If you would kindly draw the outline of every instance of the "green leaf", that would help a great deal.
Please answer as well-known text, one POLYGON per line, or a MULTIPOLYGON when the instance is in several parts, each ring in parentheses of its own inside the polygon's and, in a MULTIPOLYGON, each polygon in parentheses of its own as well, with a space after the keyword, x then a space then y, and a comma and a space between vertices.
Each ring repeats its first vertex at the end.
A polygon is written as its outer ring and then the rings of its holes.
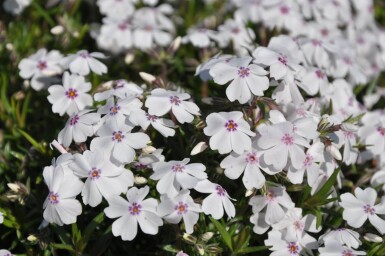
POLYGON ((103 221, 105 217, 104 212, 102 212, 99 214, 89 223, 85 229, 83 237, 83 239, 86 243, 87 242, 93 233, 97 226, 99 226, 103 221))
POLYGON ((265 246, 254 246, 256 247, 251 247, 243 248, 237 252, 239 253, 237 254, 247 254, 257 252, 264 251, 268 249, 269 248, 271 247, 265 246))
POLYGON ((237 237, 234 248, 234 252, 237 252, 243 248, 246 247, 249 241, 250 237, 250 227, 246 226, 240 231, 238 236, 235 237, 237 237))
POLYGON ((232 243, 231 236, 227 231, 225 227, 219 222, 211 217, 209 217, 211 221, 219 232, 222 238, 225 243, 229 248, 232 252, 233 251, 233 247, 232 243))
POLYGON ((51 243, 51 246, 56 249, 60 249, 69 251, 74 252, 75 252, 75 251, 72 246, 67 244, 63 244, 51 243))
POLYGON ((34 147, 39 151, 44 154, 45 154, 45 150, 44 146, 43 146, 40 144, 33 138, 27 133, 24 131, 20 129, 17 129, 17 131, 29 141, 32 145, 34 147))

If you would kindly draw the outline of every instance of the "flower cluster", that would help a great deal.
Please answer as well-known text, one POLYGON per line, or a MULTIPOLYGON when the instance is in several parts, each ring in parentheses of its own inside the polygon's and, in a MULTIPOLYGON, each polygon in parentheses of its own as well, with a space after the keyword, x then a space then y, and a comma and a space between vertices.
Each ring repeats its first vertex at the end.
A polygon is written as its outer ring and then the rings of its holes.
MULTIPOLYGON (((381 235, 385 235, 385 196, 377 196, 380 188, 385 189, 385 113, 373 107, 380 99, 380 93, 368 90, 368 95, 357 97, 357 90, 378 76, 385 68, 385 35, 373 20, 373 2, 356 0, 230 0, 226 9, 234 16, 215 26, 206 21, 189 28, 181 41, 186 44, 190 43, 200 51, 212 53, 232 47, 235 55, 213 54, 196 68, 196 74, 226 98, 205 97, 201 108, 193 92, 183 89, 183 81, 171 82, 164 76, 141 75, 148 84, 142 85, 120 78, 100 86, 90 84, 89 74, 102 75, 108 72, 107 66, 100 61, 108 58, 103 53, 84 50, 65 56, 58 51, 42 49, 19 63, 20 77, 31 80, 31 87, 36 90, 47 89, 53 113, 66 117, 66 122, 53 144, 62 153, 51 165, 44 168, 43 175, 48 190, 43 217, 47 222, 62 225, 75 223, 83 211, 81 202, 88 207, 105 206, 104 215, 113 220, 112 233, 124 240, 134 240, 139 228, 143 233, 155 235, 167 224, 182 224, 186 233, 193 234, 200 218, 220 219, 226 216, 229 220, 242 213, 246 223, 253 226, 253 233, 265 236, 264 243, 274 255, 312 255, 317 251, 321 256, 336 255, 365 255, 359 235, 354 229, 372 227, 381 235), (371 167, 373 171, 366 189, 355 188, 353 196, 343 184, 349 180, 351 166, 371 167), (196 146, 189 155, 173 154, 173 142, 188 131, 193 133, 196 146), (239 209, 237 204, 245 198, 232 198, 230 184, 234 184, 247 195, 246 208, 239 209), (273 29, 286 32, 270 38, 262 37, 273 29), (329 225, 329 212, 340 220, 329 225), (259 25, 260 34, 248 24, 259 25), (209 157, 195 158, 196 153, 209 157), (295 194, 303 189, 303 195, 295 194), (214 156, 218 161, 208 160, 214 156)), ((98 0, 97 4, 104 19, 95 39, 101 49, 119 53, 134 48, 142 51, 169 46, 177 52, 179 39, 171 42, 177 28, 169 17, 173 10, 170 4, 158 5, 158 1, 98 0)))

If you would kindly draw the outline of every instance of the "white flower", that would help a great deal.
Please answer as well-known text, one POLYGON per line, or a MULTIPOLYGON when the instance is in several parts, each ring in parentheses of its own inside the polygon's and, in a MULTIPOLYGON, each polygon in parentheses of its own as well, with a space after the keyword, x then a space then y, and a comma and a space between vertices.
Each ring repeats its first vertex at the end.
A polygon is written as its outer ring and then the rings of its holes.
POLYGON ((204 180, 199 182, 194 188, 197 191, 203 193, 210 193, 210 195, 205 198, 202 203, 202 208, 203 212, 207 215, 212 215, 214 219, 218 219, 222 218, 224 214, 224 210, 229 218, 233 218, 235 215, 235 208, 233 204, 230 200, 231 199, 226 190, 221 186, 217 184, 213 183, 208 180, 204 180))
POLYGON ((132 172, 126 169, 122 166, 117 166, 110 162, 105 153, 102 149, 99 149, 94 152, 88 150, 80 154, 74 154, 74 164, 71 164, 74 174, 81 178, 87 178, 82 191, 82 195, 84 204, 94 207, 98 205, 102 202, 102 196, 106 199, 113 195, 118 195, 127 191, 128 187, 133 185, 134 178, 132 172))
POLYGON ((258 96, 264 96, 263 92, 269 88, 269 80, 267 77, 268 72, 261 67, 255 64, 250 64, 252 57, 245 57, 241 58, 234 58, 227 62, 219 62, 210 69, 210 74, 213 78, 215 83, 223 85, 231 81, 230 85, 226 88, 226 95, 231 102, 238 100, 242 105, 251 99, 252 99, 252 94, 258 96))
POLYGON ((138 161, 133 163, 133 166, 137 169, 141 169, 152 168, 153 164, 157 162, 164 162, 165 158, 162 154, 163 150, 164 149, 155 149, 154 151, 150 152, 144 152, 138 157, 138 161))
POLYGON ((151 115, 140 109, 137 110, 132 112, 130 116, 129 117, 130 122, 136 125, 140 125, 143 130, 147 130, 151 123, 152 127, 162 134, 164 137, 173 136, 175 135, 175 129, 171 129, 176 127, 172 121, 168 119, 160 118, 159 117, 155 115, 151 115))
POLYGON ((144 188, 139 189, 135 187, 129 189, 126 195, 128 200, 128 201, 117 195, 112 196, 107 199, 109 206, 104 211, 107 217, 112 218, 119 218, 112 224, 112 233, 116 236, 121 236, 123 240, 133 240, 137 234, 138 224, 144 233, 154 235, 158 233, 159 226, 163 226, 163 222, 156 212, 156 208, 158 207, 158 203, 156 199, 151 198, 143 200, 149 192, 149 187, 145 186, 144 188))
POLYGON ((280 35, 282 36, 274 37, 270 40, 268 47, 259 47, 253 52, 254 62, 258 64, 262 64, 270 67, 270 76, 278 80, 283 79, 287 79, 291 82, 294 78, 294 75, 298 73, 303 72, 304 68, 298 64, 300 61, 300 54, 298 49, 298 45, 288 36, 280 35))
POLYGON ((106 152, 111 152, 112 160, 116 160, 120 163, 130 163, 134 160, 135 154, 135 149, 140 149, 145 147, 150 140, 149 136, 144 133, 139 132, 135 133, 130 133, 131 127, 123 123, 119 124, 114 121, 115 120, 110 120, 97 130, 97 134, 99 137, 94 138, 91 142, 90 148, 93 152, 98 149, 102 149, 106 152))
POLYGON ((161 202, 157 209, 158 214, 163 217, 163 219, 172 224, 177 224, 183 219, 185 225, 186 233, 190 234, 193 233, 194 224, 198 221, 199 217, 199 213, 202 212, 200 205, 195 203, 189 194, 191 192, 188 190, 183 190, 174 197, 168 198, 165 196, 161 196, 161 202))
POLYGON ((83 183, 73 173, 68 167, 68 160, 72 157, 68 154, 64 154, 58 158, 55 164, 44 168, 43 174, 45 182, 48 187, 49 193, 44 203, 43 208, 45 209, 43 215, 44 219, 50 223, 54 223, 60 225, 67 224, 65 225, 71 224, 76 222, 77 216, 81 214, 82 210, 81 204, 75 198, 81 191, 83 187, 83 183))
POLYGON ((288 240, 284 238, 284 234, 277 230, 273 230, 268 233, 268 239, 265 240, 265 246, 273 246, 268 250, 275 251, 270 255, 275 256, 293 256, 308 255, 304 252, 312 252, 310 250, 318 248, 317 243, 312 240, 308 240, 306 237, 298 239, 292 240, 288 240))
POLYGON ((86 141, 87 137, 94 135, 94 125, 100 121, 100 115, 96 113, 88 113, 92 110, 84 110, 70 116, 64 128, 59 132, 58 137, 58 142, 61 143, 64 147, 68 147, 73 140, 77 143, 84 142, 86 141))
POLYGON ((250 130, 250 126, 243 118, 242 112, 236 111, 232 112, 228 112, 212 113, 208 115, 206 119, 207 127, 204 128, 204 133, 208 136, 212 136, 209 142, 210 148, 214 150, 218 150, 220 154, 224 154, 233 151, 241 155, 245 150, 251 150, 251 140, 249 136, 255 136, 255 133, 250 130))
POLYGON ((6 11, 13 14, 14 15, 18 15, 28 6, 29 6, 32 0, 5 0, 7 1, 3 2, 3 6, 5 10, 6 11))
POLYGON ((65 69, 70 69, 71 73, 75 73, 83 76, 88 75, 91 71, 101 76, 103 73, 107 73, 107 66, 95 58, 101 58, 103 59, 107 57, 103 53, 97 52, 90 53, 86 50, 79 50, 76 54, 72 54, 64 58, 60 63, 65 69))
POLYGON ((360 234, 355 231, 349 229, 343 228, 338 228, 340 229, 332 230, 325 234, 320 237, 320 240, 326 242, 324 243, 329 243, 333 241, 337 242, 341 245, 345 244, 350 248, 358 248, 362 243, 359 238, 360 234))
POLYGON ((307 158, 304 152, 303 147, 310 147, 309 143, 302 137, 298 135, 294 132, 294 125, 290 122, 283 122, 269 126, 265 126, 259 129, 261 136, 258 140, 258 146, 265 150, 263 156, 266 164, 271 165, 275 168, 279 170, 283 169, 286 165, 289 157, 294 168, 299 169, 303 167, 304 160, 307 158))
POLYGON ((166 90, 161 88, 158 88, 151 91, 151 95, 147 97, 145 104, 148 109, 148 113, 151 115, 161 116, 164 115, 171 110, 174 115, 178 121, 182 124, 186 122, 189 123, 193 121, 194 117, 193 115, 200 115, 198 106, 195 103, 187 101, 191 96, 186 93, 180 93, 166 90))
POLYGON ((14 256, 10 251, 3 249, 1 249, 0 252, 0 256, 14 256))
POLYGON ((212 78, 209 72, 212 67, 218 63, 227 62, 231 60, 231 59, 235 57, 231 55, 224 55, 218 54, 216 55, 207 61, 201 64, 196 68, 196 72, 195 75, 199 75, 199 76, 203 81, 207 81, 212 79, 212 78))
POLYGON ((110 17, 114 17, 118 19, 123 20, 130 17, 133 13, 135 9, 132 0, 118 0, 120 1, 112 0, 97 0, 97 5, 99 6, 100 12, 101 13, 110 17))
POLYGON ((317 232, 321 231, 321 227, 316 228, 316 216, 309 214, 303 217, 301 208, 292 208, 287 212, 285 217, 281 221, 276 224, 272 225, 274 229, 281 230, 286 230, 284 238, 289 241, 294 241, 300 239, 300 240, 304 239, 308 241, 313 243, 317 243, 317 241, 314 237, 310 236, 307 232, 317 233, 317 232))
POLYGON ((18 66, 20 70, 19 74, 22 78, 27 79, 32 78, 31 83, 32 88, 38 91, 42 89, 47 86, 48 82, 52 81, 52 76, 62 73, 62 69, 59 65, 59 61, 63 58, 59 51, 54 50, 47 53, 47 50, 43 48, 39 50, 34 54, 25 59, 22 59, 18 66))
POLYGON ((368 218, 369 221, 377 230, 380 234, 385 234, 385 220, 380 218, 377 214, 384 215, 385 213, 385 199, 384 197, 380 204, 374 205, 377 198, 377 193, 374 189, 369 187, 364 190, 358 187, 354 190, 355 196, 350 193, 345 193, 340 196, 341 200, 340 204, 344 209, 343 215, 343 219, 347 221, 350 226, 357 228, 361 227, 368 218))
POLYGON ((116 121, 118 123, 124 123, 126 119, 132 112, 140 110, 143 104, 140 100, 136 98, 131 96, 123 99, 118 99, 115 103, 115 99, 113 97, 109 98, 104 106, 102 106, 98 109, 98 113, 103 114, 107 114, 102 118, 107 122, 108 122, 112 120, 116 121))
POLYGON ((261 151, 257 148, 256 141, 253 141, 251 150, 247 150, 240 154, 232 152, 220 163, 221 168, 225 169, 224 173, 228 178, 233 179, 238 179, 240 175, 244 172, 244 175, 242 180, 245 187, 249 190, 255 188, 260 189, 264 185, 266 180, 264 176, 261 171, 261 169, 268 174, 273 175, 277 173, 277 172, 270 170, 263 162, 261 151))
POLYGON ((363 251, 357 251, 350 248, 342 245, 337 242, 338 241, 331 240, 325 244, 325 247, 319 248, 320 256, 348 256, 352 255, 356 256, 361 255, 365 255, 367 254, 363 251))
POLYGON ((175 255, 178 256, 189 256, 189 255, 183 252, 184 251, 180 251, 175 255))
POLYGON ((205 172, 206 168, 203 164, 197 163, 188 164, 190 160, 189 158, 186 158, 181 161, 159 162, 153 164, 154 173, 149 177, 154 180, 159 180, 156 187, 159 193, 168 195, 168 197, 175 197, 181 189, 187 189, 194 188, 199 180, 207 179, 207 175, 205 172))
POLYGON ((98 35, 96 39, 99 47, 113 52, 120 52, 132 48, 133 45, 132 26, 131 22, 127 20, 122 20, 118 18, 114 17, 107 17, 103 19, 103 24, 100 29, 100 33, 98 35))
POLYGON ((289 209, 293 208, 294 204, 290 197, 287 193, 285 188, 281 186, 276 187, 268 187, 267 192, 263 195, 255 196, 251 198, 249 203, 252 207, 253 213, 258 213, 262 211, 266 206, 266 214, 264 217, 266 223, 270 225, 277 223, 285 217, 285 212, 289 209))
POLYGON ((313 96, 320 92, 321 95, 324 95, 330 92, 331 88, 330 84, 328 81, 326 73, 323 70, 315 68, 309 68, 304 76, 298 84, 308 95, 313 96))
POLYGON ((86 83, 84 77, 75 75, 71 75, 66 71, 63 76, 63 85, 52 85, 48 90, 50 94, 48 97, 48 101, 52 104, 52 111, 62 116, 65 112, 69 115, 74 114, 84 109, 88 106, 91 106, 93 102, 92 98, 89 94, 85 93, 91 90, 91 83, 86 83))
POLYGON ((183 37, 183 43, 187 43, 190 42, 196 47, 201 48, 205 48, 209 47, 211 43, 211 39, 215 37, 214 36, 216 32, 208 29, 202 28, 189 28, 187 32, 188 33, 187 35, 183 37))
POLYGON ((2 212, 0 212, 0 224, 2 224, 4 220, 4 217, 2 212))
POLYGON ((299 7, 297 2, 292 0, 287 0, 285 1, 280 1, 279 4, 265 10, 265 11, 262 15, 264 23, 271 29, 275 28, 288 30, 293 33, 299 34, 304 25, 303 24, 302 16, 299 12, 299 7))
POLYGON ((95 93, 94 98, 97 101, 102 101, 107 99, 113 96, 115 96, 121 99, 123 99, 127 97, 137 97, 141 95, 142 95, 143 91, 144 90, 137 85, 131 82, 127 82, 126 80, 122 79, 119 80, 113 81, 113 83, 112 88, 103 92, 97 93, 95 93))

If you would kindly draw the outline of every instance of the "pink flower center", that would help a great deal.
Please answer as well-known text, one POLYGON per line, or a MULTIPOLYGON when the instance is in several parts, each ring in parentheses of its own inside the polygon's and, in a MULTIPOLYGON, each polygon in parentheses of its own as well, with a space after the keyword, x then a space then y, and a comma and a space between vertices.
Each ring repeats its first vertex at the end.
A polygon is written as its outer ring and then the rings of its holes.
POLYGON ((364 212, 368 214, 373 215, 375 214, 375 209, 370 205, 368 204, 363 206, 364 212))
POLYGON ((78 95, 77 90, 72 88, 69 88, 65 93, 65 94, 67 97, 68 98, 72 100, 74 100, 78 95))
POLYGON ((321 70, 316 70, 315 72, 318 78, 320 79, 324 79, 325 77, 325 73, 321 70))
POLYGON ((238 34, 240 31, 241 30, 237 27, 233 27, 231 30, 232 33, 234 34, 238 34))
POLYGON ((93 180, 98 179, 100 177, 101 171, 102 170, 95 168, 97 167, 93 167, 88 173, 88 174, 92 181, 93 180))
POLYGON ((309 154, 306 154, 306 157, 303 163, 304 167, 308 167, 312 165, 313 161, 313 157, 309 154))
POLYGON ((250 73, 250 69, 249 68, 241 67, 238 69, 238 76, 242 78, 248 77, 250 73))
POLYGON ((120 109, 121 109, 119 105, 115 105, 114 107, 113 105, 110 109, 110 115, 112 115, 112 116, 117 114, 120 109))
POLYGON ((255 154, 257 153, 252 152, 254 153, 248 153, 246 157, 246 162, 251 164, 255 164, 259 163, 259 157, 255 154))
POLYGON ((123 131, 115 131, 111 134, 113 135, 112 138, 113 141, 121 142, 125 137, 122 132, 123 131))
POLYGON ((281 140, 285 145, 290 146, 294 144, 294 137, 291 135, 287 133, 281 138, 281 140))
POLYGON ((43 70, 47 68, 47 64, 46 61, 42 60, 39 60, 37 64, 37 68, 40 70, 43 70))
POLYGON ((304 223, 300 221, 295 221, 294 224, 294 228, 299 231, 303 231, 304 227, 304 223))
POLYGON ((266 195, 265 194, 267 201, 271 202, 275 200, 276 197, 274 192, 272 191, 268 191, 266 195))
POLYGON ((128 26, 129 25, 125 22, 121 23, 118 25, 119 30, 123 31, 126 30, 127 30, 128 26))
POLYGON ((139 204, 135 202, 133 203, 129 206, 129 209, 128 209, 131 215, 136 216, 140 214, 142 206, 139 204))
POLYGON ((296 110, 296 114, 301 117, 305 117, 306 116, 306 112, 303 108, 299 108, 296 110))
POLYGON ((351 250, 347 249, 343 251, 341 256, 355 256, 355 254, 353 254, 353 252, 351 250))
POLYGON ((125 81, 123 80, 117 80, 114 82, 113 89, 119 89, 124 87, 125 81))
POLYGON ((288 252, 290 253, 290 256, 297 255, 299 254, 300 249, 296 242, 289 242, 287 245, 288 252))
POLYGON ((351 139, 355 137, 355 134, 353 132, 347 131, 342 132, 344 133, 345 138, 351 139))
POLYGON ((321 46, 322 44, 322 42, 320 40, 315 39, 311 40, 311 41, 314 47, 315 46, 321 46))
POLYGON ((182 171, 186 168, 185 167, 179 164, 176 164, 172 166, 171 169, 173 172, 184 172, 182 171))
POLYGON ((147 120, 148 120, 152 122, 157 122, 155 121, 159 118, 157 116, 148 114, 147 112, 146 114, 147 120))
POLYGON ((225 126, 228 131, 236 131, 238 126, 238 124, 232 120, 228 120, 228 122, 226 122, 225 126))
POLYGON ((170 103, 175 105, 178 106, 180 106, 178 105, 182 102, 181 101, 178 96, 170 96, 169 99, 170 103))
POLYGON ((324 28, 320 30, 321 35, 325 37, 327 37, 329 34, 329 30, 325 28, 324 28))
POLYGON ((85 52, 83 52, 79 54, 79 56, 85 59, 89 57, 89 54, 85 52))
POLYGON ((285 15, 289 13, 290 11, 289 7, 285 5, 282 5, 280 8, 280 10, 281 14, 285 15))
POLYGON ((80 116, 76 115, 75 116, 71 118, 69 124, 71 125, 69 126, 73 126, 76 125, 79 119, 79 117, 80 116))
POLYGON ((57 193, 51 192, 50 191, 48 198, 49 196, 49 200, 51 204, 58 204, 59 202, 59 195, 57 193))
POLYGON ((350 57, 344 57, 343 60, 347 65, 352 65, 352 61, 350 57))
POLYGON ((378 127, 377 130, 380 134, 381 136, 385 136, 385 128, 383 127, 378 127))
POLYGON ((180 202, 176 205, 175 205, 174 209, 176 210, 179 215, 181 215, 188 212, 188 205, 186 203, 180 202))
POLYGON ((286 67, 288 62, 288 61, 286 56, 282 55, 281 54, 279 58, 278 56, 278 61, 285 65, 286 67))
POLYGON ((216 193, 221 196, 225 196, 226 195, 226 191, 222 186, 218 185, 216 187, 216 193))

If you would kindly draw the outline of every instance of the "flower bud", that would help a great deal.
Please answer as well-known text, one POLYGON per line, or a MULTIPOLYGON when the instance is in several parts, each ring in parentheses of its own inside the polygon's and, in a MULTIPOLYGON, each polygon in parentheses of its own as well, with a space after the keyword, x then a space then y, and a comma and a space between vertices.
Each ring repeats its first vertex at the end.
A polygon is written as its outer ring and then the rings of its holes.
POLYGON ((55 35, 59 35, 63 33, 64 31, 64 27, 60 25, 58 25, 50 29, 51 34, 55 35))
POLYGON ((193 245, 196 244, 197 240, 197 238, 193 236, 186 233, 183 234, 183 239, 188 243, 193 245))
POLYGON ((383 241, 382 237, 379 236, 371 233, 366 233, 364 236, 364 238, 366 241, 378 243, 384 242, 383 241))
POLYGON ((206 142, 199 142, 192 150, 190 154, 192 155, 196 155, 204 151, 208 146, 206 142))
POLYGON ((212 232, 208 232, 204 233, 201 237, 201 239, 205 242, 209 241, 213 236, 215 234, 212 232))
POLYGON ((195 245, 197 252, 198 250, 199 255, 204 255, 205 253, 205 251, 202 245, 201 244, 197 244, 195 245))
POLYGON ((146 82, 150 84, 152 84, 156 79, 156 77, 152 75, 145 72, 139 72, 140 77, 146 82))

